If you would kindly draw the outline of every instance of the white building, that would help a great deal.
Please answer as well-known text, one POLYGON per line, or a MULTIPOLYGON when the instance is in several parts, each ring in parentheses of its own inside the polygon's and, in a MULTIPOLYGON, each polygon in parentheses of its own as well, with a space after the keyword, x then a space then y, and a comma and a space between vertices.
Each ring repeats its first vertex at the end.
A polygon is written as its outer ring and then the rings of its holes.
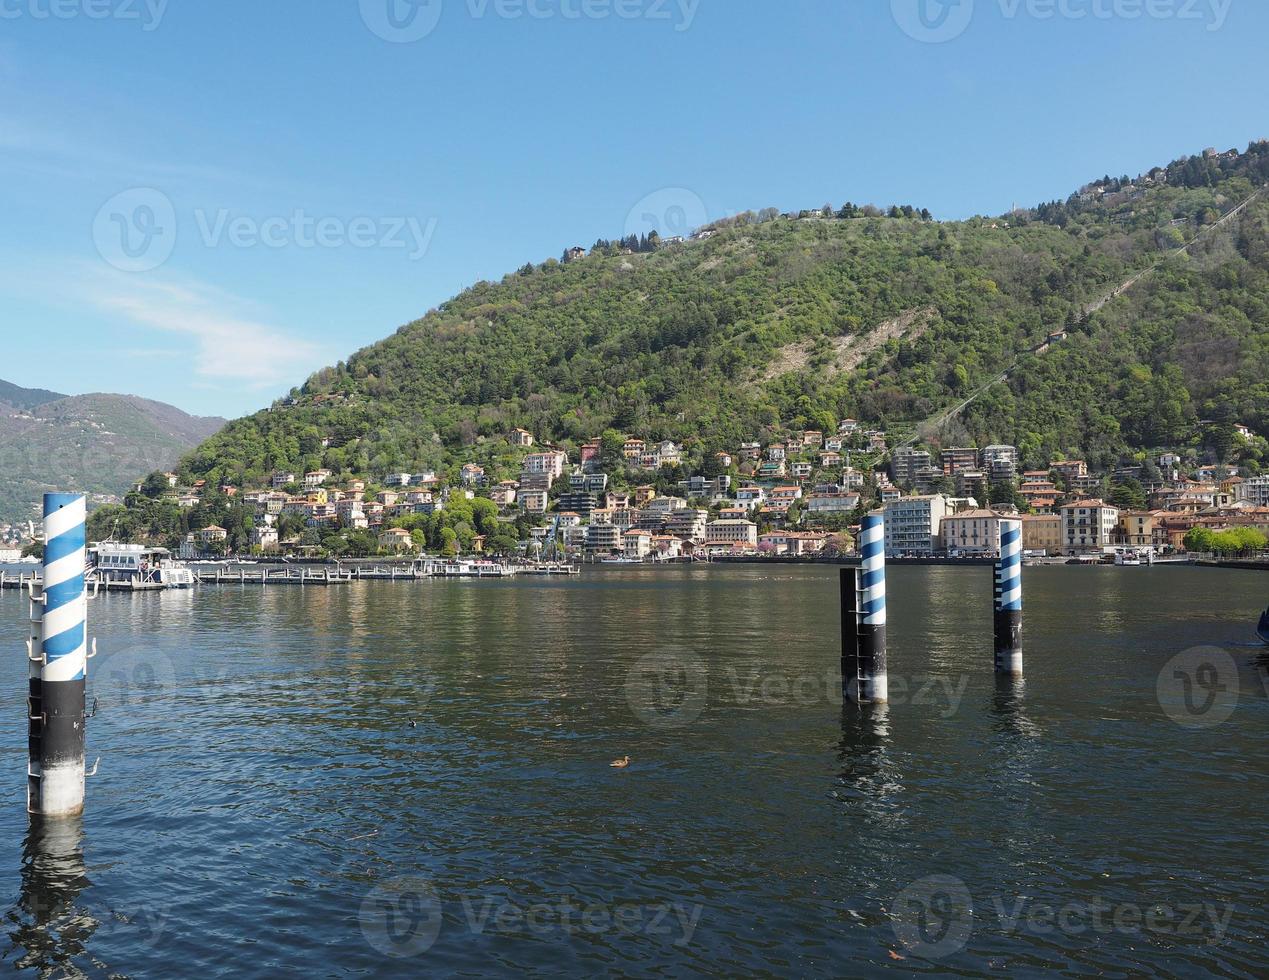
POLYGON ((585 544, 586 551, 590 554, 613 554, 623 549, 625 536, 621 529, 609 524, 591 524, 587 529, 585 544))
POLYGON ((644 508, 648 512, 661 515, 668 515, 674 512, 687 509, 688 503, 683 497, 656 497, 647 503, 644 508))
POLYGON ((559 451, 546 451, 546 452, 531 454, 525 457, 523 465, 523 472, 531 474, 549 474, 551 478, 559 478, 563 476, 567 462, 567 455, 559 451))
POLYGON ((1119 510, 1099 499, 1077 501, 1060 507, 1063 548, 1069 552, 1092 550, 1101 551, 1113 545, 1115 531, 1119 521, 1119 510))
POLYGON ((860 494, 853 492, 815 492, 806 499, 806 514, 835 515, 848 515, 858 508, 860 501, 860 494))
POLYGON ((738 545, 756 548, 758 541, 758 526, 755 522, 739 519, 720 519, 707 524, 705 538, 707 545, 724 544, 738 545))
POLYGON ((948 511, 948 500, 943 494, 900 497, 886 502, 884 509, 885 529, 885 549, 887 556, 895 557, 905 555, 931 555, 939 548, 942 522, 948 511))
POLYGON ((666 532, 670 535, 698 542, 704 542, 706 538, 706 530, 708 522, 708 512, 700 509, 685 509, 677 511, 670 515, 666 523, 666 532))
POLYGON ((1238 500, 1246 502, 1258 507, 1269 507, 1269 474, 1249 478, 1237 485, 1235 492, 1238 500))
POLYGON ((736 496, 737 505, 751 510, 756 507, 760 506, 765 500, 766 494, 763 488, 756 486, 743 486, 738 489, 736 496))
POLYGON ((651 553, 653 536, 651 532, 640 530, 625 532, 622 543, 622 550, 627 557, 643 559, 651 553))
POLYGON ((277 529, 269 526, 255 526, 251 532, 251 544, 253 548, 257 548, 263 551, 277 551, 279 544, 279 538, 277 529))

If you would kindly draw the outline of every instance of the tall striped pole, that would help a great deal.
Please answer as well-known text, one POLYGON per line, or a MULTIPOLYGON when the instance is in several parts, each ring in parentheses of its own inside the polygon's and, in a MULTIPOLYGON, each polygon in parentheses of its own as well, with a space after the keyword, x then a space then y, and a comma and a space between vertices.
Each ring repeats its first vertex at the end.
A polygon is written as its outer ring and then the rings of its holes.
POLYGON ((1000 542, 1000 556, 995 568, 995 609, 994 620, 995 652, 995 669, 999 674, 1021 675, 1023 671, 1022 636, 1022 521, 1002 518, 999 522, 1000 542))
POLYGON ((86 512, 85 497, 74 494, 45 494, 44 499, 45 550, 43 567, 42 624, 41 714, 38 779, 28 780, 36 795, 27 799, 30 812, 46 816, 79 815, 83 810, 85 774, 85 687, 87 652, 85 575, 86 543, 85 532, 86 512))
POLYGON ((844 698, 857 703, 882 703, 888 701, 888 677, 887 673, 884 528, 884 517, 877 512, 864 517, 860 537, 861 566, 851 575, 844 573, 841 580, 843 649, 842 672, 844 698))

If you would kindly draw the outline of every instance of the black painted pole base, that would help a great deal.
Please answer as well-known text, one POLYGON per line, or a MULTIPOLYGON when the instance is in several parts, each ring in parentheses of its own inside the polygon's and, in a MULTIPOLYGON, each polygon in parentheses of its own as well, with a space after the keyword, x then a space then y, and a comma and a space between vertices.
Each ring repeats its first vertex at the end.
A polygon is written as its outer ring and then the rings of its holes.
POLYGON ((39 750, 40 765, 38 801, 31 811, 47 816, 77 815, 83 811, 85 770, 85 680, 81 678, 73 681, 42 682, 40 691, 43 708, 43 719, 39 750))
POLYGON ((1023 671, 1022 630, 1022 612, 1018 610, 996 610, 994 622, 995 646, 995 668, 998 673, 1012 675, 1021 675, 1023 671))
POLYGON ((844 700, 858 701, 855 691, 859 670, 859 653, 857 619, 857 601, 859 568, 847 567, 840 570, 839 582, 840 598, 841 660, 842 691, 844 700))

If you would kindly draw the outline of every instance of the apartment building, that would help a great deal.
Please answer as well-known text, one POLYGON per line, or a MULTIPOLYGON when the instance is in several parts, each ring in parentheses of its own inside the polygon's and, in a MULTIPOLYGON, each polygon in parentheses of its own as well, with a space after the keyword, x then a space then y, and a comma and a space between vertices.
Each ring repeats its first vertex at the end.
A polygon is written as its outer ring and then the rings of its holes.
POLYGON ((884 506, 885 528, 885 549, 888 556, 933 554, 939 547, 942 521, 948 514, 948 498, 941 494, 900 497, 887 501, 884 506))

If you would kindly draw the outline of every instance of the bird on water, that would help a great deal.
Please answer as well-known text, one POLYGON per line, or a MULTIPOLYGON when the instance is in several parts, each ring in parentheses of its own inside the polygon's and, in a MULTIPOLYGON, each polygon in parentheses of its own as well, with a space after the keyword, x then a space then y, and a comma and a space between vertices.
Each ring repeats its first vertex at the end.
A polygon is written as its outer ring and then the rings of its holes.
POLYGON ((610 767, 614 768, 623 769, 628 767, 631 761, 629 755, 610 763, 610 767))

